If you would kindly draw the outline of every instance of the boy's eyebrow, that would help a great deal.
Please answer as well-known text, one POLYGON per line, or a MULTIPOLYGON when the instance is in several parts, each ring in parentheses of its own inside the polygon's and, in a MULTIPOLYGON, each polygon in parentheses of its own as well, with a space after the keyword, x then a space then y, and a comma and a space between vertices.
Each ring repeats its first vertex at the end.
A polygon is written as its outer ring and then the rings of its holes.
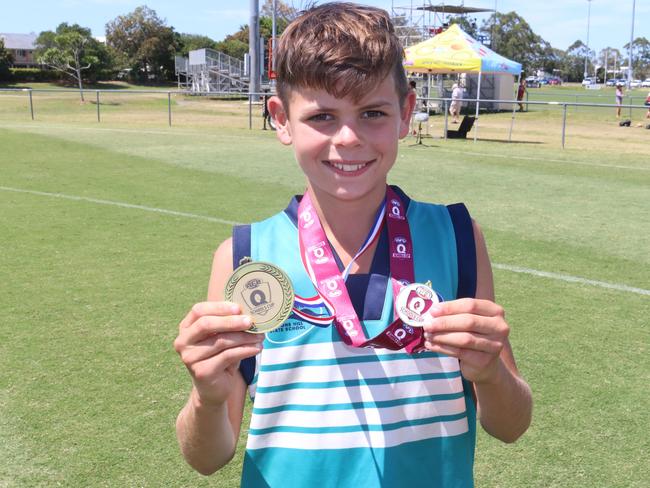
MULTIPOLYGON (((307 111, 312 112, 335 112, 339 110, 334 107, 327 104, 321 104, 316 102, 307 107, 307 111)), ((384 100, 375 100, 358 107, 362 110, 366 110, 375 109, 383 107, 392 105, 390 101, 384 100)))
POLYGON ((391 105, 392 105, 391 102, 382 100, 377 100, 379 101, 373 101, 366 104, 361 107, 363 109, 379 108, 384 106, 391 105))

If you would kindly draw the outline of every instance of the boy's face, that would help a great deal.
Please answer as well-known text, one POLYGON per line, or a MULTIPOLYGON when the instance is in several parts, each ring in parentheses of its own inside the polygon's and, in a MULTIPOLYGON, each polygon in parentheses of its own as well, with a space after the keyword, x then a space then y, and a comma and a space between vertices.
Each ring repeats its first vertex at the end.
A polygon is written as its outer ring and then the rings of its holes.
POLYGON ((274 96, 268 107, 278 123, 278 136, 282 143, 293 145, 296 158, 314 191, 327 194, 341 200, 356 200, 374 192, 383 194, 387 175, 396 160, 399 140, 408 134, 410 118, 415 102, 415 94, 410 91, 401 109, 392 75, 390 75, 357 103, 348 97, 340 99, 321 89, 303 88, 292 88, 289 94, 289 118, 279 98, 274 96))

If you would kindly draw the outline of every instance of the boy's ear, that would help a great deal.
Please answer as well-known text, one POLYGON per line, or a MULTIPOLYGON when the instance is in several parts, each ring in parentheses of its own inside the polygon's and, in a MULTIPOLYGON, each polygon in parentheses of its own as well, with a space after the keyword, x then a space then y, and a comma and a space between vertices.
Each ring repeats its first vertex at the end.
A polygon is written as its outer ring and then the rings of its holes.
POLYGON ((288 116, 283 103, 278 96, 272 96, 268 101, 268 110, 275 122, 276 129, 276 133, 279 139, 283 144, 288 145, 292 144, 292 139, 288 116))
POLYGON ((409 90, 409 91, 404 101, 404 104, 400 116, 400 127, 399 138, 401 139, 405 137, 409 134, 411 117, 416 103, 416 95, 413 90, 409 90))

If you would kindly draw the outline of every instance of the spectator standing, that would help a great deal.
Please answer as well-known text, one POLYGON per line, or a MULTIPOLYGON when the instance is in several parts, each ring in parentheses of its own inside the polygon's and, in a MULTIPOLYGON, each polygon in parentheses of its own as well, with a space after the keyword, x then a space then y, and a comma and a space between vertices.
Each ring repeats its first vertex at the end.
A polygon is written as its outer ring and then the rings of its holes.
POLYGON ((615 93, 616 103, 617 108, 616 115, 617 118, 620 118, 621 114, 621 109, 624 95, 623 88, 622 84, 617 84, 615 93))
POLYGON ((519 111, 524 111, 524 107, 522 102, 527 92, 526 84, 526 80, 522 78, 518 87, 517 94, 517 100, 519 103, 519 111))
POLYGON ((452 101, 449 110, 452 117, 452 123, 456 124, 459 123, 459 117, 461 105, 461 101, 463 97, 463 89, 455 82, 452 87, 452 101))

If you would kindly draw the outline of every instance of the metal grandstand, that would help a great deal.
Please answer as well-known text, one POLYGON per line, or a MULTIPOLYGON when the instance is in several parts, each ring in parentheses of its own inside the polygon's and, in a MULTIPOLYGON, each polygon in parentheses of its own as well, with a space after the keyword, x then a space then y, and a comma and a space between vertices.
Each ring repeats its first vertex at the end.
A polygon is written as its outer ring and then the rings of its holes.
MULTIPOLYGON (((452 5, 443 3, 432 4, 430 0, 423 0, 419 1, 411 0, 409 5, 395 5, 395 2, 391 2, 391 17, 404 48, 432 37, 448 27, 450 14, 465 17, 469 15, 479 13, 493 12, 496 10, 464 6, 464 0, 458 5, 452 5)), ((484 43, 486 39, 477 39, 484 43)))
POLYGON ((176 56, 175 61, 175 71, 179 88, 196 93, 223 92, 235 92, 239 93, 248 91, 249 80, 245 70, 244 62, 240 60, 215 50, 205 48, 191 51, 188 58, 176 56))

